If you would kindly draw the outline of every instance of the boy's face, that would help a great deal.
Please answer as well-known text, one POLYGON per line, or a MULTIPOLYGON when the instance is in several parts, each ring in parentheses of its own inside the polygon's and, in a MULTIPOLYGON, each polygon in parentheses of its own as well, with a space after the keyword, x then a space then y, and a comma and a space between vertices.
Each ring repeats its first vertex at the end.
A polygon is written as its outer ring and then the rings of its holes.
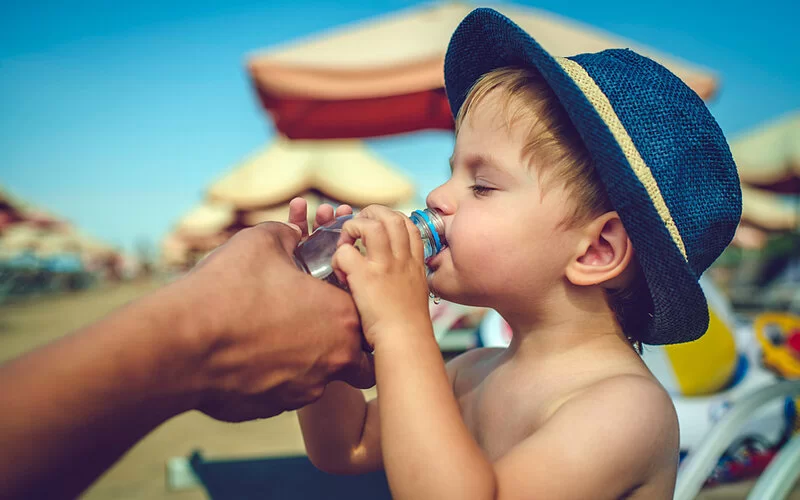
POLYGON ((467 304, 490 307, 511 313, 515 309, 527 310, 557 297, 567 264, 575 257, 579 235, 577 231, 560 225, 569 212, 570 205, 563 185, 550 182, 545 193, 541 188, 536 153, 524 154, 525 140, 531 125, 526 119, 507 126, 499 93, 496 89, 472 108, 460 127, 451 161, 453 174, 447 182, 430 193, 426 202, 443 213, 449 247, 429 262, 432 272, 429 278, 430 289, 443 298, 467 304))

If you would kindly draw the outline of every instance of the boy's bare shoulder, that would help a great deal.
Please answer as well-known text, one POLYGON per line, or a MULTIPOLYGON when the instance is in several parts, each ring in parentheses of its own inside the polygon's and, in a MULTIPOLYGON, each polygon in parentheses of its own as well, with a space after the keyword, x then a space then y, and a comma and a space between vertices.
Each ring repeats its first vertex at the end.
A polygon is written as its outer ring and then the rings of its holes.
POLYGON ((611 375, 570 395, 532 435, 512 449, 495 464, 499 480, 509 491, 529 491, 530 496, 584 498, 671 498, 677 469, 679 440, 677 418, 670 398, 655 380, 643 375, 611 375), (530 467, 534 460, 542 464, 541 470, 530 467))
POLYGON ((561 404, 550 418, 554 427, 581 436, 588 442, 594 442, 614 454, 620 463, 625 463, 632 468, 651 467, 667 461, 677 460, 679 444, 679 432, 677 415, 671 399, 663 387, 651 376, 632 374, 619 374, 597 381, 574 394, 561 404))
POLYGON ((553 414, 552 419, 559 413, 568 412, 577 415, 583 414, 608 417, 613 425, 624 426, 627 436, 632 432, 640 431, 645 434, 667 431, 673 428, 677 431, 677 416, 671 398, 662 386, 651 376, 635 374, 618 374, 599 380, 568 397, 553 414))

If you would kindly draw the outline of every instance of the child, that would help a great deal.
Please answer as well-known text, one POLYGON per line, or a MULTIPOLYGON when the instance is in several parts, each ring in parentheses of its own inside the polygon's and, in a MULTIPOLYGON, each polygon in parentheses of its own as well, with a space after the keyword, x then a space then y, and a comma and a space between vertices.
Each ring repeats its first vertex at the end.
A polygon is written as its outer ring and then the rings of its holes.
MULTIPOLYGON (((527 34, 493 9, 477 9, 464 20, 451 39, 445 63, 446 90, 457 125, 451 179, 428 195, 427 204, 443 214, 449 247, 431 260, 427 277, 418 233, 404 215, 373 205, 347 223, 333 265, 349 285, 362 319, 364 336, 373 349, 379 398, 366 403, 361 392, 337 381, 329 385, 320 400, 298 412, 308 454, 317 467, 335 473, 360 473, 384 467, 394 499, 622 498, 671 499, 678 462, 679 430, 672 402, 631 345, 685 342, 698 338, 707 329, 707 305, 696 280, 730 241, 739 218, 741 202, 737 173, 724 136, 700 99, 665 68, 626 49, 562 58, 551 57, 527 34), (496 309, 512 327, 513 339, 508 349, 475 349, 444 365, 432 333, 427 296, 428 289, 447 300, 496 309), (363 257, 351 244, 358 238, 367 249, 363 257)), ((304 205, 295 201, 292 220, 304 220, 304 205)))

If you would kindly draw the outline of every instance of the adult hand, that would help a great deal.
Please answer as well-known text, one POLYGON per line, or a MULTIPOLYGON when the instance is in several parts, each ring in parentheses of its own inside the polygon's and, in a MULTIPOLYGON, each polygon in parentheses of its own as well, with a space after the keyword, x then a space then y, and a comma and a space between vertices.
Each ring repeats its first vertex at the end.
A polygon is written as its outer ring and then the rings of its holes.
POLYGON ((279 223, 264 223, 241 231, 200 263, 180 284, 196 299, 199 319, 205 326, 201 328, 202 362, 198 369, 202 391, 196 408, 217 419, 235 421, 267 417, 304 406, 318 399, 329 380, 340 379, 362 389, 375 385, 371 356, 363 351, 359 317, 349 294, 300 272, 293 262, 291 255, 301 236, 301 231, 294 225, 279 223))
POLYGON ((362 351, 359 318, 350 295, 297 270, 290 255, 301 235, 297 228, 282 223, 269 223, 241 231, 184 277, 116 311, 105 318, 0 366, 0 408, 11 410, 0 412, 0 498, 74 498, 140 439, 167 420, 190 409, 198 409, 215 418, 232 422, 267 417, 308 404, 320 396, 329 380, 341 379, 361 388, 374 384, 371 357, 362 351))

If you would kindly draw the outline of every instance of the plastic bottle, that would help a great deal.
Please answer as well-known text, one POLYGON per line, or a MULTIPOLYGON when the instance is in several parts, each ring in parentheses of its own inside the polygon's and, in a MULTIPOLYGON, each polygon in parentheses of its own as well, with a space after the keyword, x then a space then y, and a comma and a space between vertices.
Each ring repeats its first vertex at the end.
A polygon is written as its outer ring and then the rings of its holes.
MULTIPOLYGON (((342 227, 346 221, 351 219, 353 215, 348 215, 337 218, 313 232, 307 239, 299 244, 294 253, 294 259, 298 268, 314 277, 328 282, 346 291, 348 286, 338 280, 331 265, 332 257, 336 250, 342 227)), ((444 223, 439 213, 433 209, 425 209, 423 210, 415 210, 410 217, 415 226, 419 229, 423 244, 426 261, 441 251, 446 245, 444 234, 444 223)))

